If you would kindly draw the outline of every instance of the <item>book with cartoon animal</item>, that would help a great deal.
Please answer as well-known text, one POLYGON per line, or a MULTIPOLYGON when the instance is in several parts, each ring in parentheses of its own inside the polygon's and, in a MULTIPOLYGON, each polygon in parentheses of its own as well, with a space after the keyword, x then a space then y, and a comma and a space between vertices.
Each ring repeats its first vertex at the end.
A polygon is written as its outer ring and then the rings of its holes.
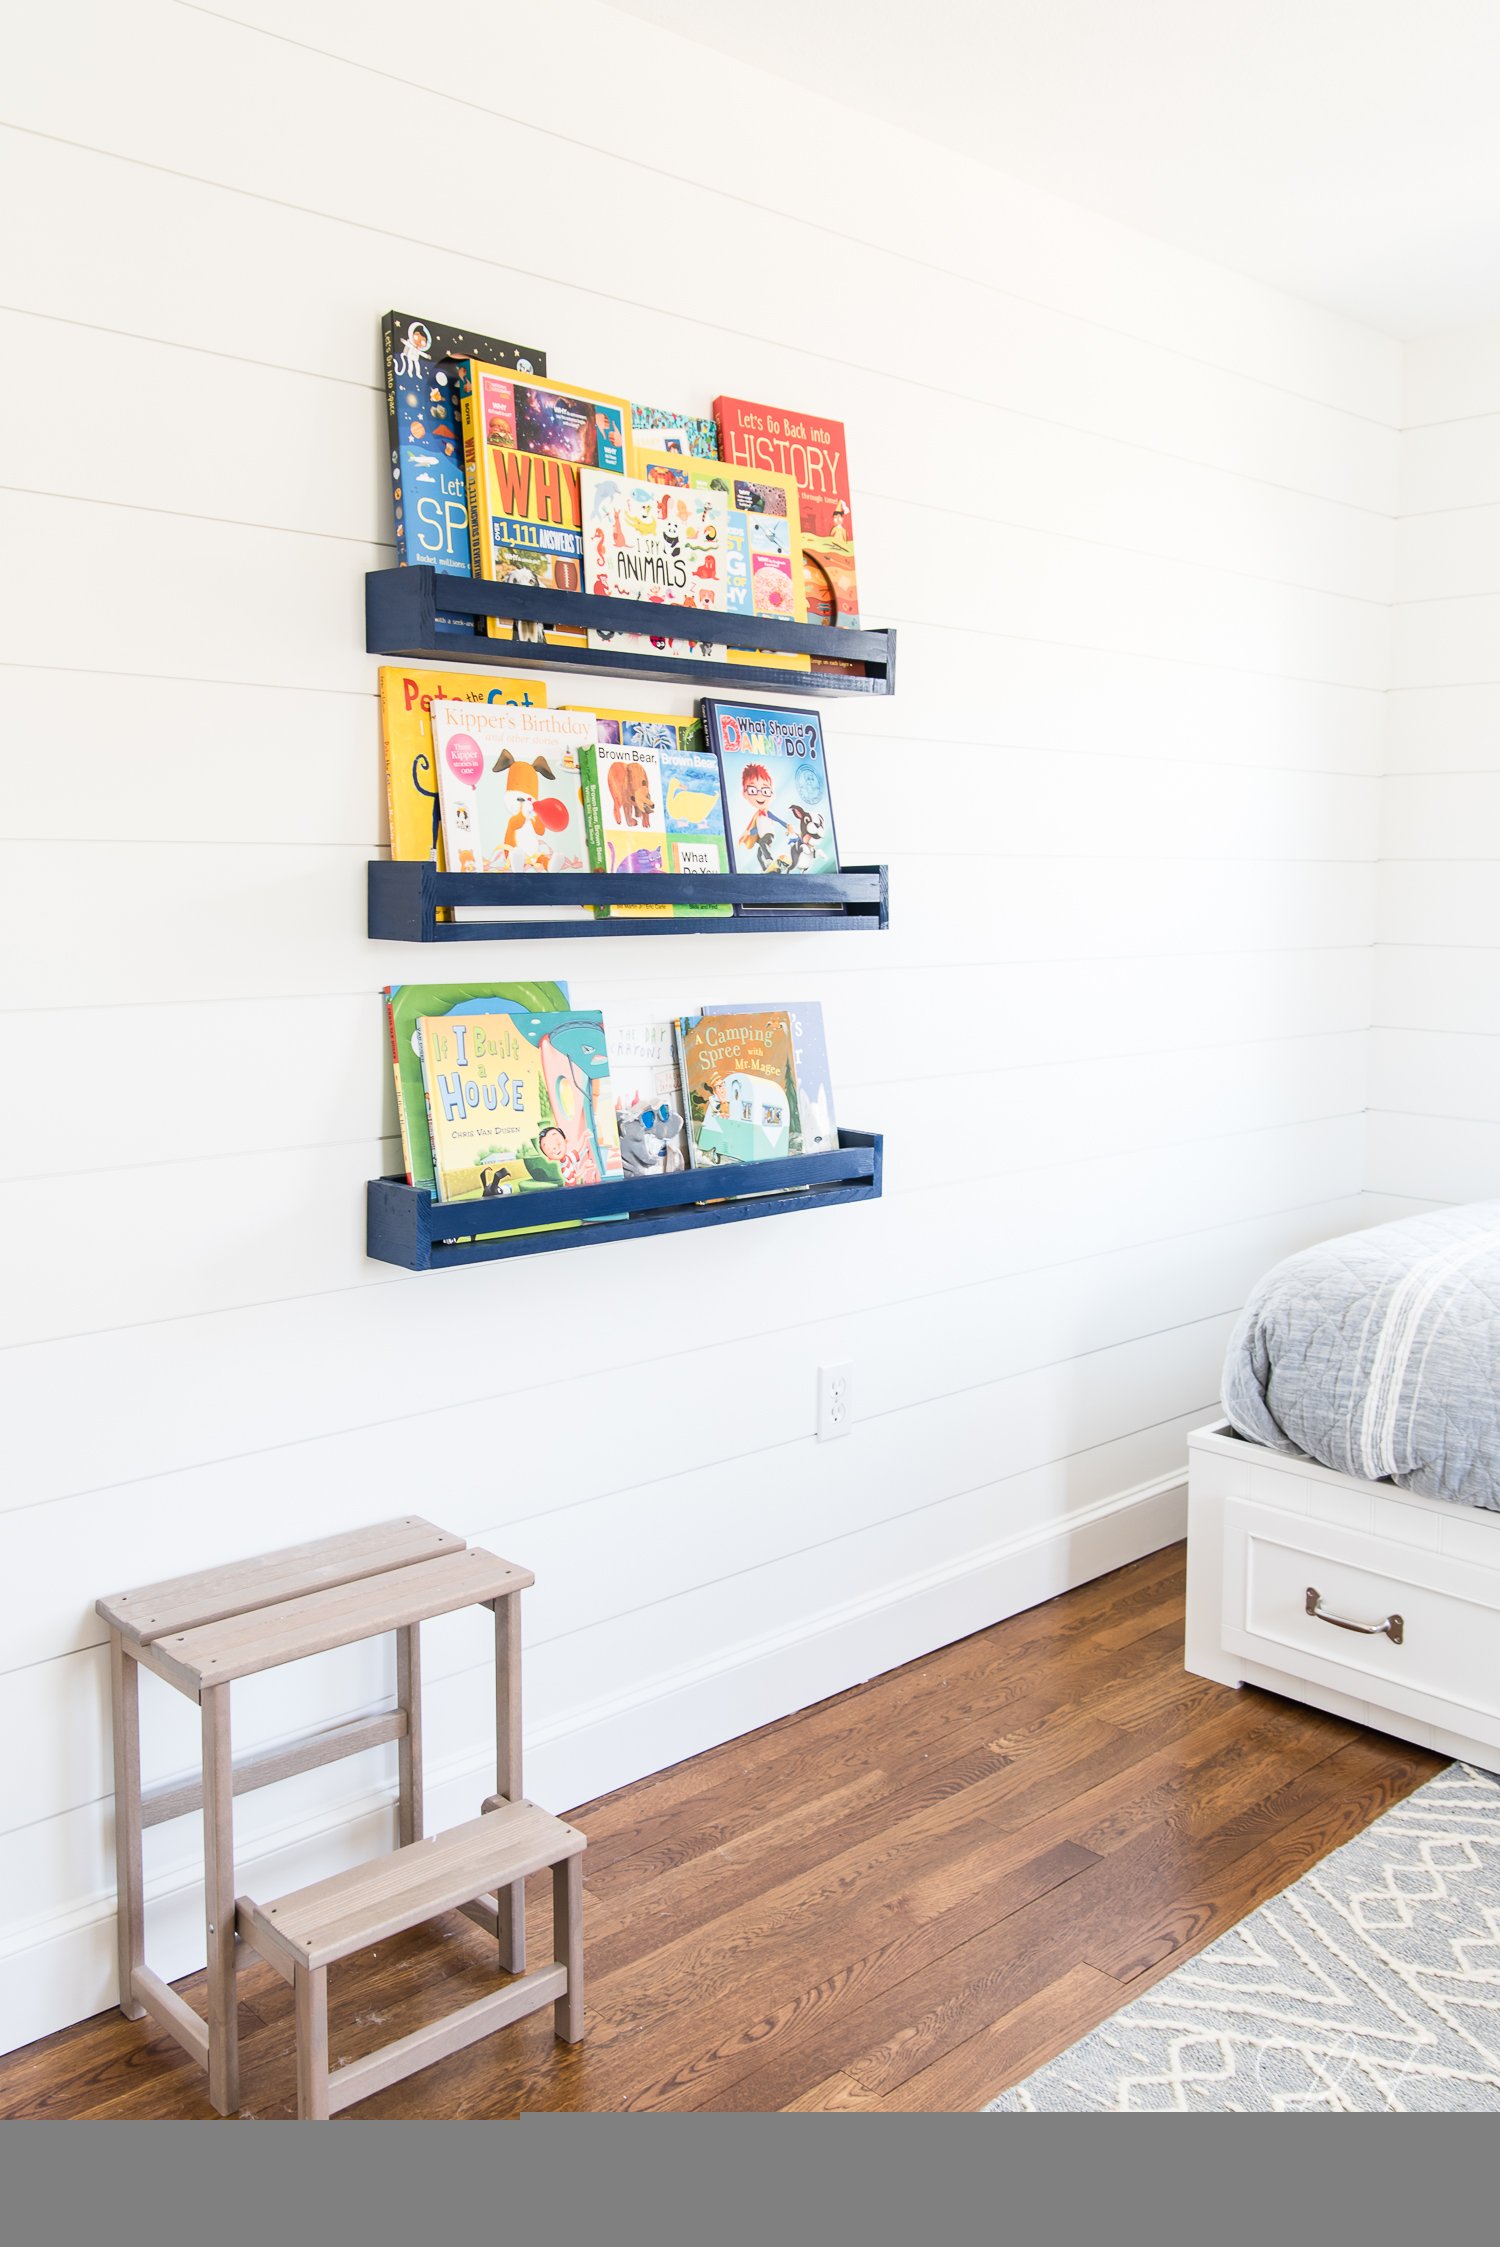
POLYGON ((673 1026, 671 1020, 611 1021, 606 1026, 610 1073, 624 1176, 631 1178, 681 1172, 686 1164, 686 1140, 683 1097, 678 1073, 673 1026))
MULTIPOLYGON (((591 713, 439 700, 432 709, 444 846, 449 869, 458 872, 588 873, 590 867, 580 785, 582 751, 595 740, 591 713)), ((583 918, 588 912, 583 905, 456 905, 456 921, 583 918)))
POLYGON ((819 711, 813 708, 770 707, 705 698, 700 704, 707 735, 719 764, 731 865, 735 872, 777 874, 824 874, 838 871, 839 861, 819 711))
MULTIPOLYGON (((581 760, 582 797, 591 864, 595 872, 611 874, 660 874, 666 870, 660 753, 663 744, 676 738, 672 720, 644 714, 622 715, 616 718, 595 717, 596 742, 583 750, 581 760)), ((594 906, 595 917, 673 917, 671 904, 622 904, 594 906)))
POLYGON ((814 622, 856 629, 860 623, 846 438, 843 423, 746 400, 720 397, 713 406, 720 428, 722 456, 730 463, 792 476, 797 484, 809 614, 814 622))
MULTIPOLYGON (((821 1003, 793 1001, 785 1007, 791 1025, 797 1104, 797 1124, 804 1154, 835 1151, 839 1144, 821 1003)), ((774 1010, 747 1006, 746 1002, 708 1003, 701 1009, 704 1016, 740 1013, 762 1013, 774 1010)))
MULTIPOLYGON (((796 482, 791 477, 637 446, 637 470, 652 482, 722 491, 729 503, 725 568, 727 613, 802 623, 808 620, 796 482)), ((726 651, 728 662, 806 672, 811 668, 808 655, 731 648, 726 651)))
POLYGON ((440 869, 445 869, 431 710, 434 701, 514 704, 523 707, 546 707, 547 685, 540 679, 381 667, 379 674, 379 698, 386 777, 390 848, 393 860, 435 860, 440 869))
MULTIPOLYGON (((546 376, 545 352, 392 310, 382 323, 394 525, 398 564, 428 564, 444 575, 473 575, 458 400, 457 362, 475 358, 527 375, 546 376)), ((472 631, 472 617, 440 617, 439 622, 472 631)))
POLYGON ((424 984, 385 987, 386 1016, 392 1052, 397 1109, 407 1183, 435 1191, 434 1164, 422 1076, 420 1018, 465 1014, 509 1013, 518 1016, 569 1008, 569 992, 565 982, 526 981, 498 985, 424 984))
MULTIPOLYGON (((724 492, 681 485, 653 484, 643 476, 581 471, 585 581, 588 592, 597 596, 717 612, 727 610, 729 506, 724 492)), ((722 660, 725 650, 711 642, 590 628, 589 647, 722 660)))
POLYGON ((648 448, 674 455, 687 455, 712 460, 719 458, 719 434, 717 424, 711 417, 692 417, 670 410, 639 404, 632 404, 632 430, 636 456, 634 465, 638 466, 642 448, 648 448))
POLYGON ((678 1017, 674 1028, 687 1117, 690 1164, 695 1167, 773 1159, 802 1152, 802 1142, 796 1123, 795 1065, 790 1018, 785 1010, 678 1017))
POLYGON ((586 1011, 549 1009, 529 1013, 451 1014, 419 1018, 417 1025, 438 1198, 447 1201, 503 1199, 555 1188, 606 1183, 623 1175, 602 1015, 586 1011))

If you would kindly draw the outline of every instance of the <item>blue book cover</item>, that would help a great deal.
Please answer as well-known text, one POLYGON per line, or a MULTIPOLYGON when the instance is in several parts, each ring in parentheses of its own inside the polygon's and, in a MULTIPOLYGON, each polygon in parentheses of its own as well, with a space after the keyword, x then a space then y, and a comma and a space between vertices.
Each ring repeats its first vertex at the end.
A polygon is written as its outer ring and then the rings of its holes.
POLYGON ((700 706, 709 741, 719 766, 731 869, 736 873, 823 874, 838 872, 839 858, 819 711, 815 709, 776 707, 704 698, 700 706))
MULTIPOLYGON (((455 362, 477 356, 520 372, 546 374, 546 353, 469 331, 456 330, 422 317, 394 311, 384 316, 383 333, 395 541, 398 564, 425 564, 446 575, 473 576, 455 362)), ((476 620, 455 615, 438 619, 451 627, 476 630, 476 620)))

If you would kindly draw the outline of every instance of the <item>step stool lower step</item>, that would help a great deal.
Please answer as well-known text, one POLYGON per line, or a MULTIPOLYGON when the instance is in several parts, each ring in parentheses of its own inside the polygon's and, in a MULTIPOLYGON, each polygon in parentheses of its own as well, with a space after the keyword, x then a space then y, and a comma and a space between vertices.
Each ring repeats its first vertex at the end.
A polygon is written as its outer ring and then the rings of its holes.
POLYGON ((581 1856, 587 1841, 582 1833, 528 1802, 498 1802, 475 1820, 264 1904, 247 1897, 237 1901, 237 1932, 295 1987, 299 2118, 322 2118, 552 2002, 558 2036, 572 2043, 582 2036, 581 1856), (556 1960, 443 2019, 329 2074, 327 2038, 327 1972, 330 1965, 439 1915, 524 1882, 529 1874, 552 1868, 556 1960))

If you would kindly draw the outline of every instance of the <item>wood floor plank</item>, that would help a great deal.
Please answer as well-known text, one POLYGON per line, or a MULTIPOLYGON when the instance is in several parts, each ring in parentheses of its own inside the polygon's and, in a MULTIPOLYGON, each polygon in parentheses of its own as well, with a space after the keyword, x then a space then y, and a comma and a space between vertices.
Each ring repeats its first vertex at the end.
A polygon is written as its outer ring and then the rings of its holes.
MULTIPOLYGON (((1290 1702, 1189 1677, 1182 1668, 1183 1553, 1175 1547, 569 1814, 592 1844, 584 1861, 591 2032, 577 2047, 557 2044, 549 2015, 522 2022, 349 2110, 358 2116, 495 2116, 529 2111, 771 2109, 805 2112, 974 2111, 1081 2035, 1441 1767, 1440 1760, 1290 1702)), ((171 2037, 110 2012, 0 2060, 0 2115, 209 2118, 204 2080, 171 2037)), ((330 2046, 344 2060, 423 2026, 495 1986, 493 1944, 455 1914, 340 1964, 331 1974, 330 2046)), ((259 1962, 240 1976, 244 2111, 288 2115, 294 2082, 291 1992, 259 1962)), ((551 1899, 544 1880, 527 1899, 534 1955, 547 1955, 551 1899)), ((201 1975, 178 1986, 201 2007, 201 1975)))

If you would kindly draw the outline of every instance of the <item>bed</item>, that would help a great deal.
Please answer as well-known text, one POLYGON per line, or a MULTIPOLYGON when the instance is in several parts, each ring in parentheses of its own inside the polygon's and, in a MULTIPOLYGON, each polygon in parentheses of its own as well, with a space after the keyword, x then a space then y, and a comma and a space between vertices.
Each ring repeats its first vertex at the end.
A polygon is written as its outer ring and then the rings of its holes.
POLYGON ((1224 1683, 1260 1685, 1492 1769, 1500 1767, 1500 1201, 1426 1214, 1322 1244, 1280 1264, 1255 1289, 1230 1342, 1223 1383, 1226 1419, 1190 1437, 1187 1668, 1224 1683))

